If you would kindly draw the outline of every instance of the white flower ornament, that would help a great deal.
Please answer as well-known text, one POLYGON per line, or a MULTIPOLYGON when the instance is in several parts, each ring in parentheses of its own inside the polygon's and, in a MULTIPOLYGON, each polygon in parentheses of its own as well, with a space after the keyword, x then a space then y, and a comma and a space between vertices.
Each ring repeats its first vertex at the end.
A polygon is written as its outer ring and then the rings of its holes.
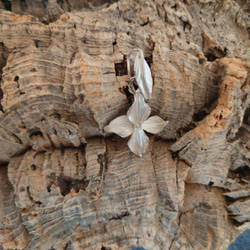
POLYGON ((104 128, 105 132, 115 133, 124 138, 133 134, 128 142, 128 146, 132 152, 141 157, 146 150, 149 144, 149 139, 143 130, 148 132, 154 134, 161 132, 168 122, 163 120, 157 116, 153 116, 147 119, 151 113, 151 109, 148 104, 145 103, 144 98, 139 89, 135 93, 134 103, 130 108, 127 113, 127 115, 123 115, 118 117, 112 121, 111 121, 109 125, 104 128))
POLYGON ((151 112, 151 109, 148 104, 145 103, 144 99, 151 99, 153 82, 150 69, 147 63, 144 58, 143 51, 137 48, 130 51, 128 55, 127 67, 130 78, 129 88, 132 94, 134 94, 134 102, 128 111, 126 115, 120 116, 110 122, 108 126, 104 127, 105 132, 115 133, 124 138, 125 137, 132 135, 128 142, 128 146, 132 152, 141 157, 148 147, 149 143, 149 139, 145 133, 144 130, 150 133, 155 134, 161 132, 168 122, 163 120, 157 116, 153 116, 148 118, 151 112), (131 53, 137 52, 136 53, 133 65, 131 61, 131 53), (135 91, 134 83, 135 79, 139 88, 135 91), (132 64, 134 68, 134 75, 132 77, 131 68, 132 64))

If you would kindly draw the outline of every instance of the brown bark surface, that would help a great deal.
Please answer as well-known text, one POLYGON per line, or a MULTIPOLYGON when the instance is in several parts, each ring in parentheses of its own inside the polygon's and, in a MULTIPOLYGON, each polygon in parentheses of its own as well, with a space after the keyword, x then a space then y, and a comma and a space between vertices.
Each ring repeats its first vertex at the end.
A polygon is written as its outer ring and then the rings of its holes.
POLYGON ((91 1, 61 0, 33 1, 5 0, 0 3, 0 249, 131 249, 135 246, 142 246, 146 249, 225 249, 242 232, 250 227, 250 67, 249 17, 250 7, 248 1, 234 0, 213 1, 207 0, 147 0, 91 1), (129 51, 136 47, 142 48, 151 69, 154 82, 152 98, 149 103, 153 113, 170 122, 158 136, 149 135, 151 145, 141 159, 128 150, 126 139, 113 135, 104 134, 103 128, 113 119, 126 113, 133 100, 127 89, 129 79, 126 66, 126 57, 129 51))

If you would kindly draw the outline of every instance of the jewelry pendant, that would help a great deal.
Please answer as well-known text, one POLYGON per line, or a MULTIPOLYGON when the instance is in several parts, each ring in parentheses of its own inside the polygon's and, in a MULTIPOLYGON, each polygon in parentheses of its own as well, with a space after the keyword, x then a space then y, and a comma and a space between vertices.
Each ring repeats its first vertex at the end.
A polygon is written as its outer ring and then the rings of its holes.
POLYGON ((129 52, 128 57, 128 71, 130 78, 130 90, 133 95, 134 93, 134 101, 132 105, 128 110, 127 115, 123 115, 118 117, 111 121, 109 125, 104 127, 105 132, 113 133, 117 134, 123 138, 132 135, 128 142, 128 146, 132 152, 141 157, 148 147, 149 143, 149 139, 144 131, 154 134, 161 132, 167 124, 169 122, 163 120, 157 116, 153 116, 148 118, 151 112, 151 108, 145 101, 145 99, 151 99, 152 91, 152 87, 153 83, 150 69, 147 63, 144 58, 143 53, 141 49, 134 49, 129 52), (131 69, 132 63, 130 57, 133 52, 137 53, 135 58, 134 65, 134 72, 135 76, 132 76, 131 69), (135 79, 138 86, 138 90, 135 90, 134 85, 134 81, 135 79))

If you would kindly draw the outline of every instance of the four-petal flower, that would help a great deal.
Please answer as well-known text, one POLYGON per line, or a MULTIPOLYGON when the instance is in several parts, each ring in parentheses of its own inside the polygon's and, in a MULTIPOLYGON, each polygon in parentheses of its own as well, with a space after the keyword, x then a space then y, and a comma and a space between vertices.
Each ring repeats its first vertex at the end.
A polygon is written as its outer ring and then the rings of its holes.
POLYGON ((163 120, 157 116, 153 116, 147 119, 151 113, 151 109, 148 104, 145 103, 143 95, 140 92, 140 90, 137 90, 134 97, 134 102, 128 111, 127 115, 120 116, 110 122, 110 124, 104 128, 105 132, 115 133, 124 138, 132 134, 131 139, 127 142, 129 147, 132 152, 141 157, 144 152, 145 152, 147 148, 149 143, 149 139, 143 130, 148 132, 154 134, 161 132, 168 122, 163 120))

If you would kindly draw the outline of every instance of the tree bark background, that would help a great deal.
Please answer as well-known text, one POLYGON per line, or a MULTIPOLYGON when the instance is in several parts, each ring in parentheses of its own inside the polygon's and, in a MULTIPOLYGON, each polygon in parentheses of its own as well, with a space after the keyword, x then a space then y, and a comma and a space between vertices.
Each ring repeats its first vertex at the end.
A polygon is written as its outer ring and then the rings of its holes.
POLYGON ((248 1, 238 0, 185 0, 181 1, 161 0, 133 0, 57 1, 5 0, 0 2, 0 221, 0 249, 11 249, 131 249, 135 246, 142 246, 146 249, 224 249, 242 232, 250 227, 250 109, 249 54, 250 7, 248 1), (149 103, 153 113, 170 122, 158 136, 149 135, 150 147, 141 159, 129 151, 126 139, 104 134, 103 129, 114 117, 125 114, 133 100, 127 88, 129 80, 126 67, 126 57, 129 51, 136 47, 142 48, 151 69, 154 82, 152 99, 149 103))

